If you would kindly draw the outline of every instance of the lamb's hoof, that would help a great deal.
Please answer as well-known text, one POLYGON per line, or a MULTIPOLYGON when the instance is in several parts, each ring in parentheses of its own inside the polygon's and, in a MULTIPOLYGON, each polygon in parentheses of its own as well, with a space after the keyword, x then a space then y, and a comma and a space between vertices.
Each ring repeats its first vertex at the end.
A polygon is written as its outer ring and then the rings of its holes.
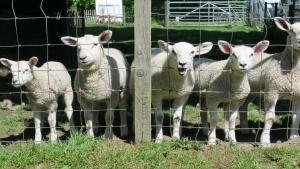
POLYGON ((159 138, 157 138, 155 139, 155 143, 162 143, 163 141, 163 137, 159 138))
POLYGON ((230 145, 237 145, 237 141, 235 140, 229 140, 230 145))
POLYGON ((41 144, 42 142, 42 140, 35 140, 34 143, 37 144, 41 144))
POLYGON ((207 145, 216 145, 216 139, 209 139, 207 143, 209 144, 207 145))

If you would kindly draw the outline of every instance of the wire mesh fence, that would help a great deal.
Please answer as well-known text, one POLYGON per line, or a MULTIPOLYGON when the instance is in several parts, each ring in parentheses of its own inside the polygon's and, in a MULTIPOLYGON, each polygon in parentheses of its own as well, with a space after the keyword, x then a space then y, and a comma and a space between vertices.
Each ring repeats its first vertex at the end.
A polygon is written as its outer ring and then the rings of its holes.
MULTIPOLYGON (((166 27, 158 26, 160 22, 153 24, 151 44, 153 48, 164 48, 158 45, 158 40, 164 40, 167 44, 164 52, 160 49, 152 49, 152 55, 156 54, 167 60, 152 58, 152 124, 152 139, 157 141, 159 135, 164 137, 159 139, 165 140, 179 132, 180 138, 187 138, 192 141, 208 143, 208 136, 215 130, 217 138, 221 141, 231 139, 225 131, 236 132, 237 143, 260 144, 262 134, 266 135, 270 132, 270 143, 281 143, 298 144, 299 142, 289 140, 290 136, 296 138, 299 126, 298 103, 298 46, 291 40, 287 45, 285 33, 276 28, 273 20, 275 15, 263 15, 263 7, 258 5, 247 5, 249 1, 241 1, 242 6, 238 11, 235 19, 242 22, 237 24, 231 16, 222 16, 230 24, 217 29, 213 27, 206 27, 202 24, 219 17, 207 14, 213 10, 213 4, 208 10, 208 1, 198 1, 185 4, 197 4, 199 11, 195 14, 194 6, 186 7, 180 6, 176 7, 170 6, 179 2, 170 2, 169 12, 158 10, 152 13, 152 18, 158 18, 163 24, 167 14, 168 22, 177 22, 176 17, 184 24, 179 27, 171 24, 166 27), (239 52, 230 52, 224 55, 218 48, 218 40, 228 41, 234 49, 240 45, 245 45, 252 47, 241 50, 242 54, 256 45, 261 40, 270 40, 269 48, 266 53, 271 53, 266 60, 264 54, 257 55, 256 69, 260 75, 254 88, 250 82, 251 91, 235 91, 237 83, 235 78, 230 78, 237 70, 225 66, 226 61, 238 56, 239 52), (213 42, 213 49, 203 56, 196 55, 188 67, 184 67, 190 62, 185 59, 194 53, 182 58, 188 63, 182 63, 177 59, 192 46, 196 48, 205 42, 213 42), (230 121, 229 114, 235 119, 237 110, 233 113, 237 101, 240 109, 236 125, 224 127, 224 121, 230 121), (186 21, 187 13, 177 16, 171 11, 175 9, 180 10, 193 10, 193 21, 186 21), (224 64, 214 67, 208 67, 204 64, 195 65, 202 57, 212 59, 208 63, 218 62, 224 64), (262 20, 262 29, 249 26, 247 20, 253 22, 262 20), (216 120, 212 113, 216 111, 219 118, 215 123, 216 129, 210 128, 208 124, 216 120), (257 15, 247 16, 245 11, 258 10, 257 15), (178 42, 189 42, 188 46, 178 49, 178 42), (290 60, 280 60, 283 49, 290 60), (229 76, 223 81, 216 82, 220 76, 229 76), (280 72, 274 76, 268 74, 269 70, 280 72), (211 103, 219 103, 216 109, 212 110, 211 103), (213 84, 221 86, 218 90, 213 90, 213 84), (194 27, 185 27, 186 22, 191 23, 194 27), (232 98, 238 93, 243 98, 232 98), (180 124, 179 131, 174 130, 180 124), (249 104, 243 105, 244 100, 249 104), (275 112, 276 119, 272 120, 275 112), (264 65, 275 64, 270 67, 264 65), (211 111, 206 114, 207 109, 211 111)), ((0 23, 14 26, 8 32, 13 35, 4 36, 0 47, 6 54, 0 54, 2 58, 10 57, 6 61, 2 59, 0 73, 8 77, 1 77, 1 97, 0 125, 2 129, 0 133, 0 142, 7 143, 27 141, 32 139, 38 142, 45 140, 67 139, 71 128, 87 133, 87 135, 98 136, 104 135, 109 138, 120 138, 131 141, 134 135, 133 130, 133 123, 140 122, 133 119, 134 109, 132 102, 139 99, 133 95, 134 87, 130 86, 130 72, 130 66, 134 59, 134 32, 132 24, 125 25, 116 25, 108 19, 100 22, 96 21, 98 16, 93 11, 89 11, 82 15, 61 10, 49 14, 49 10, 45 0, 39 0, 38 5, 40 14, 36 16, 23 16, 15 10, 16 0, 10 0, 10 6, 7 10, 13 14, 8 17, 0 17, 0 23), (39 25, 40 33, 32 38, 22 32, 24 28, 23 24, 29 26, 26 31, 30 33, 30 25, 39 25), (57 61, 63 63, 63 67, 53 66, 51 61, 57 61), (62 75, 66 72, 70 73, 69 77, 62 75), (37 56, 38 60, 31 60, 33 56, 37 56), (59 22, 63 22, 63 26, 57 26, 59 22), (72 84, 72 88, 63 87, 72 84), (69 123, 70 119, 74 119, 74 123, 69 123), (62 44, 60 37, 65 37, 62 44), (61 31, 58 35, 53 32, 61 31)), ((225 8, 234 11, 230 1, 221 1, 225 8)), ((285 25, 287 30, 297 34, 297 25, 291 30, 289 25, 285 25)), ((299 18, 286 16, 282 13, 286 20, 299 18)), ((132 20, 134 16, 125 16, 125 20, 132 20)), ((273 11, 266 8, 267 12, 273 11)), ((223 9, 223 13, 229 14, 223 9)))

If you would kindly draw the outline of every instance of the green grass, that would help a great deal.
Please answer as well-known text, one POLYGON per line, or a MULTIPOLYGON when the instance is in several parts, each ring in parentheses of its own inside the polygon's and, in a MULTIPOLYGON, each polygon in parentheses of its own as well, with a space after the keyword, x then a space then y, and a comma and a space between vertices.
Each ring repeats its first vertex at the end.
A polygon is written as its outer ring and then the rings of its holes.
POLYGON ((39 145, 35 145, 31 142, 23 143, 18 143, 7 146, 0 146, 0 167, 4 168, 93 168, 183 168, 260 168, 299 168, 300 164, 299 157, 300 147, 280 147, 267 149, 261 148, 247 148, 240 146, 231 146, 225 145, 211 146, 207 146, 199 143, 182 140, 167 142, 161 144, 149 143, 145 143, 137 145, 114 141, 109 141, 102 139, 93 139, 79 133, 73 133, 68 141, 63 142, 47 143, 39 145))
MULTIPOLYGON (((191 141, 184 138, 181 140, 163 142, 162 144, 157 144, 150 142, 137 145, 120 141, 110 141, 100 138, 93 139, 80 132, 74 132, 64 141, 59 141, 52 143, 47 141, 39 145, 35 145, 32 140, 34 136, 25 142, 17 142, 5 145, 0 145, 0 168, 62 168, 66 169, 73 168, 168 168, 253 168, 300 168, 300 146, 293 146, 283 145, 279 147, 266 148, 254 147, 249 144, 240 144, 235 146, 231 146, 226 143, 222 143, 216 146, 208 146, 200 142, 191 141)), ((24 107, 13 112, 0 111, 1 138, 15 134, 20 134, 24 128, 32 118, 30 111, 22 111, 24 107), (18 130, 9 130, 16 127, 22 128, 18 130)), ((194 106, 188 105, 185 112, 184 121, 193 124, 199 124, 199 108, 194 106)), ((252 111, 249 116, 250 120, 263 118, 263 112, 253 111, 259 109, 254 105, 250 103, 248 110, 252 111)), ((221 126, 223 117, 222 110, 220 110, 219 126, 221 126)), ((59 126, 67 125, 58 118, 59 126)), ((166 116, 170 116, 170 109, 166 110, 166 116)), ((28 106, 24 106, 28 110, 28 106)))

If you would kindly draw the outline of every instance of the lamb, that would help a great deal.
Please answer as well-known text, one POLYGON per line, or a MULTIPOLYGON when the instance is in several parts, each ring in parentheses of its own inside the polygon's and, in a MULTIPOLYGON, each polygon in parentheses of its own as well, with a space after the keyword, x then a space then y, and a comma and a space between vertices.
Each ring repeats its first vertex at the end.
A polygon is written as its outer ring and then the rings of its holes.
POLYGON ((298 130, 299 126, 300 118, 300 71, 300 61, 300 23, 291 24, 280 17, 275 17, 274 20, 277 27, 282 30, 288 32, 287 40, 287 44, 285 48, 282 52, 273 55, 262 64, 257 66, 253 71, 253 75, 257 73, 261 73, 260 84, 264 93, 265 123, 263 131, 260 138, 260 142, 262 146, 270 146, 270 130, 273 124, 275 117, 275 108, 276 104, 279 99, 292 101, 292 109, 293 113, 292 120, 292 128, 290 132, 289 137, 291 139, 299 136, 298 130))
POLYGON ((41 123, 44 123, 42 118, 45 111, 49 112, 48 120, 50 127, 50 140, 53 141, 57 140, 56 125, 56 113, 58 105, 58 97, 63 96, 64 100, 66 106, 65 111, 69 120, 71 128, 74 127, 73 118, 72 120, 73 112, 72 104, 73 100, 73 92, 71 84, 71 78, 67 70, 64 65, 58 62, 48 62, 44 64, 40 67, 35 67, 38 61, 38 57, 32 57, 27 61, 13 61, 5 58, 1 58, 0 61, 1 63, 11 70, 12 76, 12 85, 17 88, 23 86, 25 86, 26 95, 33 111, 34 118, 35 132, 35 143, 39 144, 42 140, 41 127, 41 123))
MULTIPOLYGON (((88 135, 94 137, 93 127, 98 126, 98 111, 101 109, 100 104, 105 103, 107 107, 107 111, 105 115, 106 124, 105 135, 106 138, 112 139, 113 135, 112 128, 114 117, 114 111, 118 105, 121 110, 120 112, 121 116, 121 137, 125 137, 128 133, 127 122, 127 105, 128 91, 129 65, 123 55, 119 50, 111 48, 107 49, 103 48, 102 43, 108 42, 111 39, 112 31, 108 30, 103 32, 99 36, 87 35, 79 38, 67 36, 61 38, 62 42, 67 45, 73 47, 77 47, 77 54, 79 67, 77 70, 75 78, 75 88, 77 92, 77 97, 81 107, 84 111, 84 117, 88 135)), ((94 131, 97 132, 97 127, 94 131)))
MULTIPOLYGON (((200 91, 204 93, 201 97, 203 97, 205 109, 209 112, 211 117, 210 128, 208 135, 208 144, 212 145, 216 144, 216 126, 218 115, 218 106, 223 102, 225 119, 229 121, 228 136, 226 136, 231 144, 236 143, 235 132, 235 121, 238 109, 247 97, 250 92, 250 87, 247 76, 247 71, 251 67, 253 58, 260 54, 262 52, 266 50, 269 44, 269 41, 262 41, 252 48, 243 45, 234 47, 226 41, 218 40, 218 45, 221 51, 226 54, 230 54, 228 60, 216 61, 201 59, 195 62, 195 71, 200 75, 195 85, 200 91)), ((202 113, 202 121, 204 126, 207 126, 206 117, 207 117, 206 112, 202 113)))
MULTIPOLYGON (((164 115, 162 108, 163 100, 173 100, 173 107, 174 111, 173 118, 173 132, 172 136, 175 140, 180 138, 180 126, 182 115, 182 109, 190 94, 194 87, 195 80, 193 68, 193 59, 195 55, 202 55, 208 53, 212 49, 213 45, 211 42, 207 42, 203 43, 196 47, 186 42, 181 42, 171 45, 165 42, 160 40, 158 43, 160 48, 153 48, 151 52, 152 52, 152 58, 151 62, 152 68, 152 77, 151 81, 152 87, 152 105, 155 110, 156 134, 155 138, 157 143, 161 142, 163 139, 163 132, 162 127, 164 115)), ((130 81, 130 88, 134 90, 134 76, 131 76, 130 81)), ((135 75, 135 69, 139 67, 133 62, 132 67, 132 74, 135 75)))

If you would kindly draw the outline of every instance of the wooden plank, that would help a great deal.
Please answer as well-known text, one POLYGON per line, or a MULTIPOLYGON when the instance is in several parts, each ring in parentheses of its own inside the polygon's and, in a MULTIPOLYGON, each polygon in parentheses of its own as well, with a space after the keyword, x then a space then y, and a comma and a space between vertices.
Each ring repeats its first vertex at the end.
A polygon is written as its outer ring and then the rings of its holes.
POLYGON ((135 59, 136 67, 133 76, 135 76, 135 100, 135 110, 134 114, 135 128, 135 143, 139 143, 151 140, 151 0, 135 0, 135 13, 134 17, 135 21, 134 23, 135 27, 134 29, 135 41, 135 59))

